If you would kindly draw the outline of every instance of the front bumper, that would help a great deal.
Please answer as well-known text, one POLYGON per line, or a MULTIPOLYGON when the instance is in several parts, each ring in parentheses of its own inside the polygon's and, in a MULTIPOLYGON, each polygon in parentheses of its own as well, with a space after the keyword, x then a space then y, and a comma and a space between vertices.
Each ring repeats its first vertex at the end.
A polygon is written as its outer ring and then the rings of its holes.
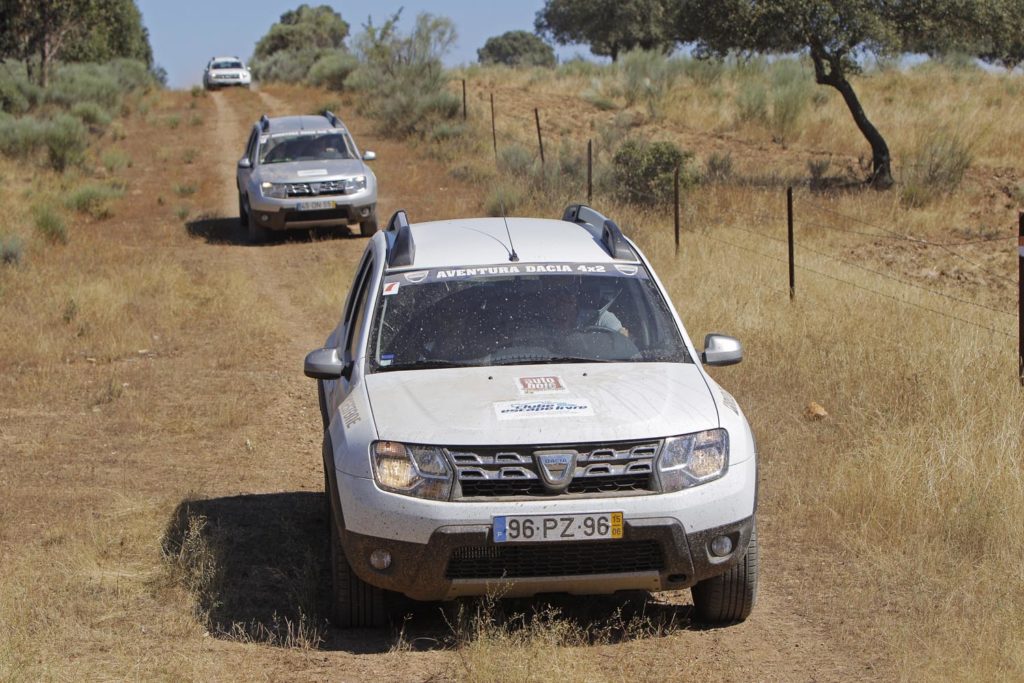
POLYGON ((606 594, 621 590, 671 590, 687 588, 702 580, 724 573, 743 558, 754 523, 753 516, 735 523, 687 534, 675 519, 649 519, 625 522, 623 539, 611 541, 516 544, 493 544, 488 525, 473 529, 438 529, 426 545, 371 537, 339 529, 347 560, 353 569, 365 582, 424 601, 453 599, 464 596, 495 595, 503 597, 526 597, 543 593, 606 594), (723 535, 732 539, 734 550, 725 557, 714 557, 708 548, 712 538, 723 535), (371 552, 385 549, 392 557, 389 568, 377 570, 368 563, 371 552))
POLYGON ((253 218, 262 227, 273 230, 283 230, 295 228, 318 226, 335 226, 352 224, 374 219, 376 206, 372 201, 367 203, 347 204, 338 203, 335 208, 307 211, 300 211, 295 208, 296 202, 291 202, 292 206, 253 206, 251 210, 253 218))

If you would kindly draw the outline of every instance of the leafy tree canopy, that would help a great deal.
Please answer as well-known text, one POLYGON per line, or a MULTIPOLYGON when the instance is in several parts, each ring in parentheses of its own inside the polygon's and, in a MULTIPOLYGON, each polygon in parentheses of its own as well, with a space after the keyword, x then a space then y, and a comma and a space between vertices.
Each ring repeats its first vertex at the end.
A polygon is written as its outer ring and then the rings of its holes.
POLYGON ((268 33, 259 40, 254 51, 254 61, 267 58, 280 51, 289 51, 294 52, 313 49, 335 49, 344 48, 344 42, 349 34, 349 24, 342 19, 341 15, 326 5, 312 7, 303 3, 296 9, 287 11, 281 15, 279 22, 272 25, 268 33))
POLYGON ((556 61, 552 47, 535 34, 520 30, 506 32, 499 36, 495 36, 488 39, 483 47, 477 51, 479 61, 484 64, 491 63, 498 63, 513 66, 554 66, 556 61))
POLYGON ((620 53, 633 49, 670 51, 677 43, 673 25, 678 3, 671 0, 546 0, 545 5, 535 16, 535 28, 538 34, 549 37, 555 42, 561 44, 581 43, 588 44, 595 55, 608 56, 616 61, 620 53))

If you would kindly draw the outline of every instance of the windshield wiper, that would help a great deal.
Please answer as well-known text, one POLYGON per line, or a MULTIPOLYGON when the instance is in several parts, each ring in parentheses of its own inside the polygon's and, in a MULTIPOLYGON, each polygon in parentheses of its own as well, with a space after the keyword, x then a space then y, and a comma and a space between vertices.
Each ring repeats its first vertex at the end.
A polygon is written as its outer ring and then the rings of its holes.
POLYGON ((535 358, 527 358, 511 360, 506 362, 497 362, 493 364, 499 366, 523 365, 546 364, 575 363, 600 363, 627 362, 623 359, 602 359, 590 357, 572 356, 551 356, 553 357, 535 358))
POLYGON ((441 359, 425 359, 412 362, 393 365, 378 365, 377 371, 380 372, 416 369, 427 369, 448 368, 471 367, 471 365, 464 362, 441 359))

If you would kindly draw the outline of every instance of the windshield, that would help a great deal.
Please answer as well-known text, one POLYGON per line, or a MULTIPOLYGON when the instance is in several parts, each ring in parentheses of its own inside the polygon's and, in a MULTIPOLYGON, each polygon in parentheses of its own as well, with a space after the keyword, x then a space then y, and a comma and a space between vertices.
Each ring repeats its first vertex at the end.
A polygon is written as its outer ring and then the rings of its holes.
POLYGON ((668 307, 651 278, 641 265, 574 264, 514 264, 498 266, 421 271, 386 276, 377 304, 369 350, 371 372, 417 368, 583 362, 691 362, 668 307))
POLYGON ((355 157, 354 149, 347 135, 333 130, 333 132, 299 132, 272 136, 260 145, 260 163, 276 163, 296 161, 349 159, 355 157))
POLYGON ((225 61, 218 61, 214 62, 211 66, 212 69, 240 69, 244 67, 240 61, 230 60, 225 61))

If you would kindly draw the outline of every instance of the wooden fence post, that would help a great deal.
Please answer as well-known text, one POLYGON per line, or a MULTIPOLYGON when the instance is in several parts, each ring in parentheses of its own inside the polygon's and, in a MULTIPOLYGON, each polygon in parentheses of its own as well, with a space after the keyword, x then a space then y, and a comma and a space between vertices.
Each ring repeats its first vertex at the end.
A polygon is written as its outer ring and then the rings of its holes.
POLYGON ((467 118, 467 103, 466 80, 462 78, 462 111, 464 122, 467 118))
POLYGON ((545 164, 545 160, 543 144, 540 121, 539 116, 539 109, 535 107, 535 117, 538 140, 540 157, 542 165, 542 168, 545 164))
POLYGON ((674 228, 675 250, 675 255, 678 256, 680 244, 680 168, 678 164, 674 171, 674 228))
POLYGON ((498 158, 496 136, 495 114, 494 101, 493 91, 490 95, 491 118, 492 126, 492 135, 493 145, 496 162, 497 164, 498 158))
POLYGON ((592 163, 593 159, 592 148, 592 139, 588 139, 587 150, 587 199, 588 205, 592 203, 592 169, 593 165, 592 163))
POLYGON ((789 290, 791 301, 795 296, 795 274, 794 251, 793 205, 793 191, 791 186, 787 188, 787 218, 788 240, 789 290))

